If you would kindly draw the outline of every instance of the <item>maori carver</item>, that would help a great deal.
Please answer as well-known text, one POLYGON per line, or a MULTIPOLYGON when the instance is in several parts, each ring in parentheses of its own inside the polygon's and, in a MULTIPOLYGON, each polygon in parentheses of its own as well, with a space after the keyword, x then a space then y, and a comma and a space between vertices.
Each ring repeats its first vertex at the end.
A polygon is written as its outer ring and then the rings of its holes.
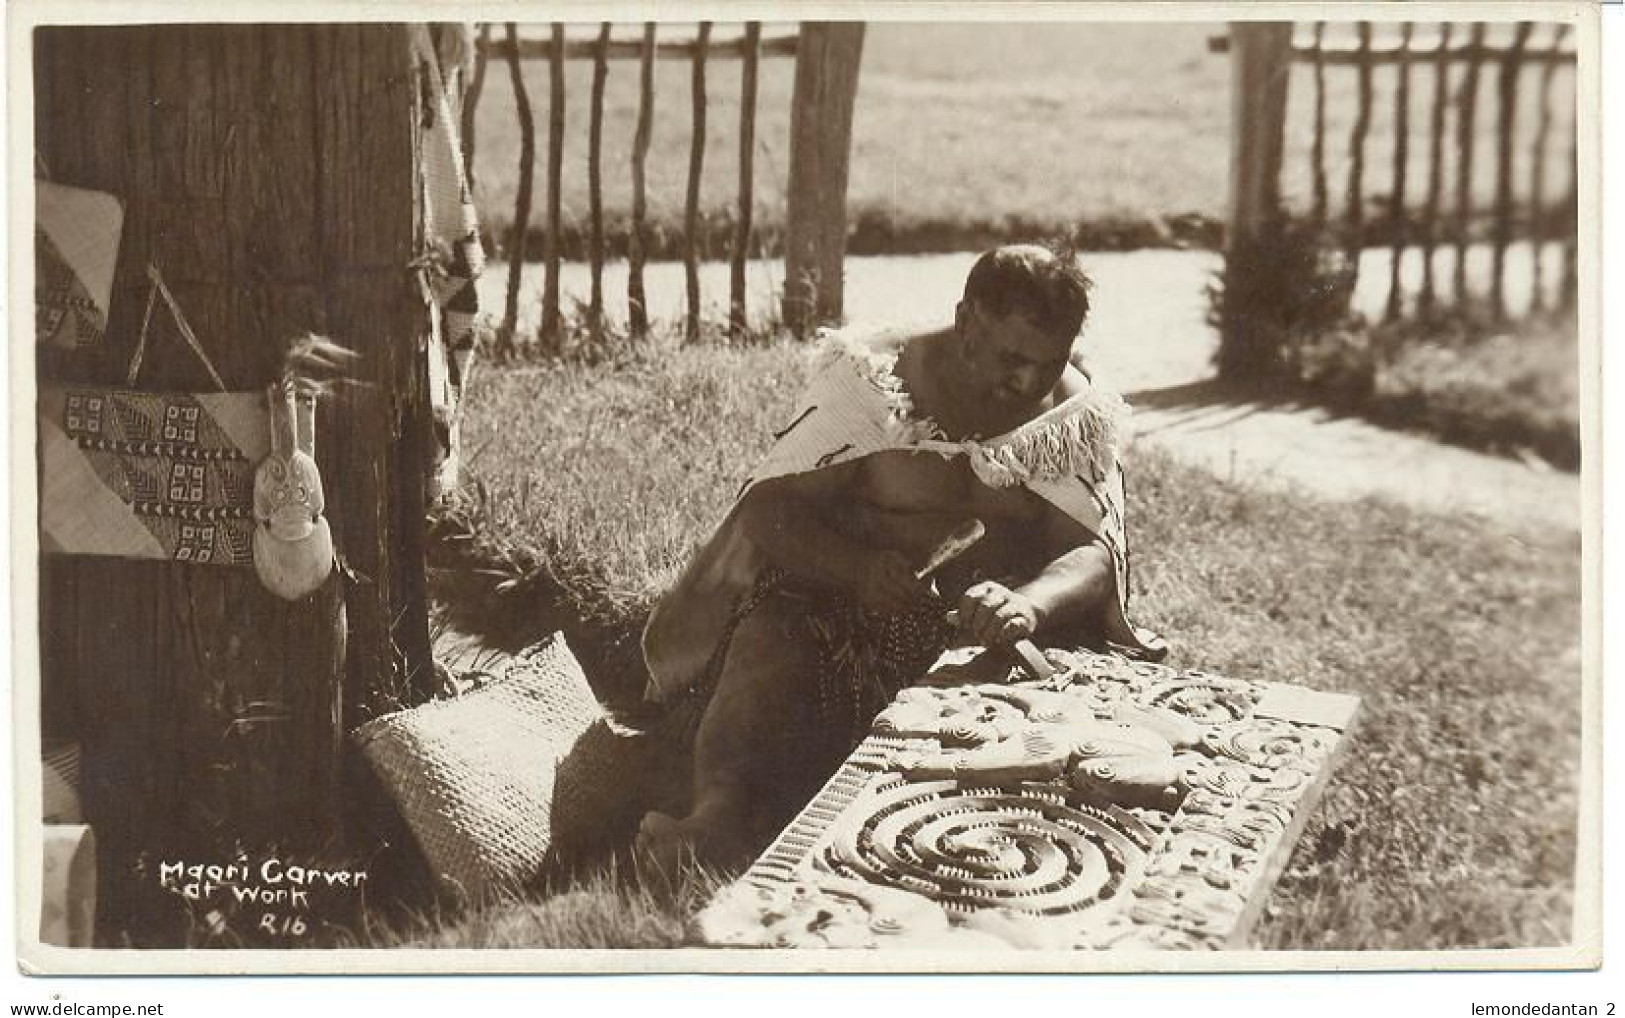
POLYGON ((1127 620, 1128 564, 1117 440, 1125 406, 1069 362, 1072 346, 1087 313, 1089 282, 1069 254, 1020 244, 985 253, 970 272, 951 327, 915 334, 823 334, 826 361, 726 519, 652 614, 642 643, 652 679, 647 698, 673 707, 692 724, 692 800, 686 817, 648 812, 638 834, 639 853, 666 868, 687 853, 716 866, 743 862, 792 817, 865 735, 874 716, 957 640, 993 647, 1036 635, 1158 658, 1163 644, 1127 620), (985 538, 927 578, 921 577, 935 550, 974 518, 984 522, 985 538))

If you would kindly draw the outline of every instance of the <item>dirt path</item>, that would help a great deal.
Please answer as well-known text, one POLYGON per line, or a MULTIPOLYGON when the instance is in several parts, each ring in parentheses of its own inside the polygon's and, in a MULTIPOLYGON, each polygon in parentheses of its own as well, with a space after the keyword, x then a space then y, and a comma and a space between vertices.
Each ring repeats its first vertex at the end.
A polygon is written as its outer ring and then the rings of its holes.
MULTIPOLYGON (((1434 511, 1471 513, 1518 531, 1536 528, 1579 529, 1580 481, 1575 475, 1449 446, 1431 439, 1293 404, 1238 401, 1226 397, 1211 381, 1211 359, 1218 337, 1205 320, 1204 288, 1222 262, 1208 252, 1146 251, 1085 256, 1095 282, 1094 305, 1081 348, 1098 375, 1126 394, 1135 409, 1134 441, 1153 444, 1224 477, 1306 490, 1328 499, 1386 498, 1434 511)), ((857 258, 848 261, 845 302, 850 321, 880 324, 945 323, 973 255, 857 258)), ((646 278, 654 320, 677 320, 682 314, 684 286, 681 265, 662 263, 649 266, 646 278)), ((1373 252, 1363 266, 1356 304, 1369 313, 1380 311, 1387 274, 1385 257, 1373 252)), ((753 309, 770 310, 783 276, 779 262, 758 262, 749 271, 749 299, 753 309)), ((702 294, 714 318, 726 317, 727 265, 710 263, 701 269, 702 294)), ((501 309, 507 267, 494 264, 480 282, 482 308, 501 309)), ((561 280, 565 306, 588 295, 586 266, 566 264, 561 280)), ((624 306, 626 264, 615 263, 606 268, 605 288, 613 310, 624 306)), ((541 273, 535 266, 527 271, 524 291, 529 298, 540 287, 541 273)), ((538 312, 534 298, 523 300, 522 331, 538 312)), ((1514 265, 1510 280, 1529 278, 1514 265)), ((1527 259, 1528 249, 1513 252, 1513 259, 1527 259)), ((1512 293, 1514 307, 1529 295, 1512 293)))

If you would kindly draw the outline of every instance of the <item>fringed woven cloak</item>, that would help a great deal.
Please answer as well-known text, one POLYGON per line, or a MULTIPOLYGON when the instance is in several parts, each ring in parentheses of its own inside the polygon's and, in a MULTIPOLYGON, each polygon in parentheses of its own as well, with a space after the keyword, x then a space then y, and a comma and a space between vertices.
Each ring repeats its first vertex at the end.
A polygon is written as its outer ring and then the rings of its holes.
MULTIPOLYGON (((1165 644, 1154 634, 1130 624, 1127 614, 1129 568, 1118 438, 1127 407, 1119 397, 1094 385, 1005 435, 982 441, 947 441, 933 423, 914 414, 907 394, 892 370, 905 336, 891 332, 862 337, 828 330, 820 337, 826 362, 800 400, 790 422, 740 492, 740 499, 762 480, 825 468, 883 451, 908 450, 945 456, 967 456, 977 478, 994 489, 1022 484, 1092 532, 1112 554, 1117 600, 1107 617, 1105 636, 1109 644, 1131 656, 1155 659, 1166 654, 1165 644)), ((651 615, 642 641, 652 680, 647 698, 669 704, 702 681, 735 617, 735 607, 752 589, 767 560, 738 524, 738 502, 651 615)))

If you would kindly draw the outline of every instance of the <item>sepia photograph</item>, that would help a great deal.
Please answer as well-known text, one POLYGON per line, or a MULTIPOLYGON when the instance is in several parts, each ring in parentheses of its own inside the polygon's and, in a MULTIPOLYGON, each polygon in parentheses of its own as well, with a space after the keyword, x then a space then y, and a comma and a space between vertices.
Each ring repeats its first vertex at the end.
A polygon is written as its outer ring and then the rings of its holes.
POLYGON ((25 973, 771 971, 1149 972, 1345 968, 1592 970, 1601 964, 1599 9, 1594 3, 1201 5, 664 6, 510 5, 405 14, 375 5, 251 7, 10 6, 12 563, 17 963, 25 973))

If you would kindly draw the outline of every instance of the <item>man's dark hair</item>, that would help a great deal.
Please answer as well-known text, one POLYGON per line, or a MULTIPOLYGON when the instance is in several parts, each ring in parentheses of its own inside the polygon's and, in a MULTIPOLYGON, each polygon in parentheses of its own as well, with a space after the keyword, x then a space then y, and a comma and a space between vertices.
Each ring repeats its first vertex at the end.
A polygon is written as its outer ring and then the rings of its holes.
POLYGON ((994 317, 1003 318, 1018 311, 1035 326, 1046 332, 1073 337, 1079 332, 1090 308, 1089 293, 1091 281, 1078 265, 1072 251, 1065 249, 1023 244, 1000 247, 984 253, 969 272, 963 298, 994 317))

